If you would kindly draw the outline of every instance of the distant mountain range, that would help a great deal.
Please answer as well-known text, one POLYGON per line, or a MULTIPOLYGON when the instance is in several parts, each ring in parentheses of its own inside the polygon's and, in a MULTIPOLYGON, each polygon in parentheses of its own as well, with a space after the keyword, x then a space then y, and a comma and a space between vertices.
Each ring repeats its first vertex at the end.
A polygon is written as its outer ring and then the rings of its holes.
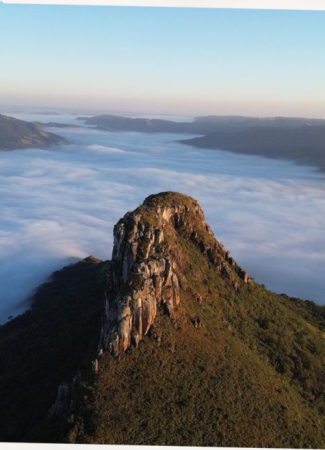
POLYGON ((33 308, 0 327, 0 442, 58 442, 86 444, 201 446, 285 448, 325 448, 325 307, 310 302, 272 293, 253 279, 236 262, 227 250, 214 236, 197 201, 182 194, 166 192, 148 197, 135 211, 127 213, 114 227, 114 247, 111 261, 104 262, 92 257, 58 271, 35 293, 33 308))
POLYGON ((226 150, 239 153, 264 156, 270 158, 289 159, 301 164, 313 165, 325 172, 325 120, 321 119, 289 118, 284 117, 264 118, 237 116, 207 116, 197 117, 191 122, 178 122, 156 119, 132 118, 109 115, 102 115, 89 118, 78 118, 90 126, 94 126, 101 130, 114 131, 126 131, 156 133, 183 133, 203 135, 199 137, 178 141, 184 144, 202 148, 226 150))
POLYGON ((84 121, 86 125, 97 127, 99 129, 109 131, 127 131, 153 133, 185 133, 202 134, 210 131, 215 128, 208 123, 198 123, 197 126, 191 122, 180 122, 158 119, 135 118, 131 118, 112 115, 103 115, 89 118, 83 117, 76 118, 79 120, 84 121))
POLYGON ((65 142, 65 139, 55 134, 46 132, 37 124, 20 120, 4 115, 0 115, 0 150, 7 150, 27 148, 35 147, 40 148, 59 144, 65 142))
MULTIPOLYGON (((103 115, 91 117, 78 117, 77 119, 84 122, 86 126, 100 130, 108 131, 158 133, 180 133, 197 135, 199 136, 178 141, 184 144, 200 148, 226 150, 233 152, 251 155, 258 155, 270 158, 291 160, 299 164, 305 164, 315 166, 322 171, 325 171, 325 120, 321 119, 290 118, 282 117, 266 118, 235 116, 207 116, 197 117, 191 122, 180 122, 158 119, 134 118, 111 115, 103 115)), ((78 128, 83 126, 52 122, 48 123, 34 122, 27 122, 0 114, 0 149, 12 149, 36 147, 45 147, 66 142, 65 139, 55 134, 44 131, 44 128, 78 128)))
POLYGON ((192 122, 180 122, 158 119, 136 118, 124 117, 113 115, 103 115, 91 117, 78 117, 77 120, 84 121, 86 125, 95 126, 103 130, 112 131, 158 132, 200 134, 206 134, 214 132, 236 132, 259 126, 263 127, 282 128, 287 128, 291 129, 308 126, 325 125, 325 120, 321 119, 287 118, 283 117, 265 118, 238 116, 208 116, 196 117, 192 122))
POLYGON ((43 123, 45 122, 32 122, 36 125, 41 128, 86 128, 82 125, 70 124, 55 122, 49 122, 43 123))

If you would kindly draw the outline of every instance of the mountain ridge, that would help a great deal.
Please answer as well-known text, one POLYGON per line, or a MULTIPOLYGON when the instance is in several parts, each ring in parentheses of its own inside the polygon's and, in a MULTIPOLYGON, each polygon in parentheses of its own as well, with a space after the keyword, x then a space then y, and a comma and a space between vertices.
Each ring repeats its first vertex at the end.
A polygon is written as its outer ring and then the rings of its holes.
POLYGON ((92 257, 60 271, 36 292, 33 309, 0 328, 0 357, 6 362, 0 385, 2 421, 0 425, 0 438, 4 441, 158 445, 241 446, 303 448, 322 448, 325 442, 324 421, 325 308, 312 303, 272 293, 250 278, 215 238, 197 201, 180 193, 166 192, 148 197, 140 207, 124 216, 114 227, 114 247, 111 261, 102 262, 92 257))
POLYGON ((196 117, 191 121, 176 122, 171 120, 151 118, 139 118, 135 117, 119 116, 111 114, 103 114, 103 115, 88 117, 77 117, 77 120, 83 121, 87 125, 96 126, 103 130, 114 131, 125 131, 146 132, 150 133, 157 132, 204 134, 215 132, 236 132, 259 126, 266 127, 293 129, 303 126, 316 126, 325 125, 325 119, 315 119, 287 117, 268 117, 264 118, 258 117, 236 116, 200 116, 196 117))

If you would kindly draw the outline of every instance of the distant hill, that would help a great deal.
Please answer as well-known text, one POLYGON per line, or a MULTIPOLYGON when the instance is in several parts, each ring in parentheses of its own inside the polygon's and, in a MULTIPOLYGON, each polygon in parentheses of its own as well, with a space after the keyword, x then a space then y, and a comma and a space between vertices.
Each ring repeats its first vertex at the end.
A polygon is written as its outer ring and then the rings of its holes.
POLYGON ((39 148, 55 145, 66 141, 63 138, 55 134, 43 131, 40 126, 34 123, 27 122, 3 115, 0 115, 0 150, 7 150, 36 147, 39 148))
POLYGON ((303 126, 310 126, 325 125, 325 120, 323 119, 304 118, 294 117, 284 117, 280 116, 276 117, 268 117, 264 118, 258 117, 234 116, 221 116, 212 115, 208 116, 198 116, 193 120, 197 123, 209 123, 221 129, 216 131, 226 131, 226 128, 232 129, 237 131, 258 126, 264 127, 283 128, 295 128, 303 126))
POLYGON ((124 117, 112 115, 103 115, 89 118, 85 117, 79 117, 78 120, 84 121, 86 125, 95 126, 102 130, 113 131, 125 131, 140 132, 155 133, 159 132, 162 133, 166 132, 171 133, 187 133, 202 134, 211 130, 210 124, 200 124, 196 127, 192 122, 177 122, 159 119, 135 118, 124 117))
POLYGON ((321 119, 287 118, 283 117, 265 118, 238 116, 208 116, 196 117, 192 122, 178 122, 160 119, 134 118, 111 115, 103 115, 91 117, 78 117, 77 119, 85 122, 85 124, 92 126, 96 126, 103 130, 114 131, 125 131, 148 132, 148 133, 157 132, 205 134, 213 132, 233 132, 245 130, 254 127, 264 127, 295 128, 303 126, 308 126, 325 125, 325 120, 321 119))
POLYGON ((35 294, 33 309, 0 327, 0 416, 0 441, 21 442, 58 442, 104 444, 295 448, 325 448, 325 308, 311 302, 274 294, 253 280, 214 236, 197 201, 181 194, 166 192, 148 197, 135 211, 127 213, 114 227, 114 247, 111 261, 103 262, 92 257, 58 271, 35 294))
POLYGON ((54 122, 32 122, 36 125, 41 128, 84 128, 83 126, 74 124, 70 124, 54 122))
POLYGON ((206 136, 180 141, 185 144, 201 148, 221 149, 251 155, 261 155, 270 158, 277 158, 290 159, 301 164, 307 164, 316 166, 323 171, 325 171, 325 125, 320 125, 308 126, 304 125, 290 128, 276 127, 255 127, 233 133, 217 132, 207 134, 206 136))

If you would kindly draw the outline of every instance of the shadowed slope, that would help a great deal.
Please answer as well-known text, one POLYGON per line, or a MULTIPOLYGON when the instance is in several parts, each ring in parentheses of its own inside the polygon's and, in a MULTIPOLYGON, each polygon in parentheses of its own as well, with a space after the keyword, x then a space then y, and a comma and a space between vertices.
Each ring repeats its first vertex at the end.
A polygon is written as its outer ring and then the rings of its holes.
POLYGON ((103 305, 104 285, 109 264, 92 258, 87 259, 54 273, 50 281, 40 286, 35 295, 33 309, 14 319, 0 327, 0 359, 1 363, 0 386, 0 415, 2 419, 0 423, 0 441, 28 441, 27 434, 46 416, 57 395, 58 386, 63 382, 71 380, 79 370, 87 369, 91 359, 97 351, 103 305))

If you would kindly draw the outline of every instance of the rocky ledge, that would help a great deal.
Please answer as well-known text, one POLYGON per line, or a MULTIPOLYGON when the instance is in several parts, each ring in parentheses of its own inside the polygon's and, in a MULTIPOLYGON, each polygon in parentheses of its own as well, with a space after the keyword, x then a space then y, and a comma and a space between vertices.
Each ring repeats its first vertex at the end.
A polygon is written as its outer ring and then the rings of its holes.
POLYGON ((108 277, 105 298, 105 311, 102 327, 99 351, 108 350, 116 357, 132 344, 137 347, 139 343, 149 331, 155 319, 160 304, 170 316, 181 300, 181 289, 186 290, 186 276, 184 276, 184 262, 180 242, 180 238, 191 242, 205 254, 220 276, 228 280, 235 290, 239 291, 241 282, 248 283, 247 273, 243 271, 219 242, 214 237, 212 230, 205 221, 204 214, 197 201, 190 197, 171 192, 149 196, 141 206, 134 211, 126 214, 114 227, 114 243, 111 268, 108 277))

